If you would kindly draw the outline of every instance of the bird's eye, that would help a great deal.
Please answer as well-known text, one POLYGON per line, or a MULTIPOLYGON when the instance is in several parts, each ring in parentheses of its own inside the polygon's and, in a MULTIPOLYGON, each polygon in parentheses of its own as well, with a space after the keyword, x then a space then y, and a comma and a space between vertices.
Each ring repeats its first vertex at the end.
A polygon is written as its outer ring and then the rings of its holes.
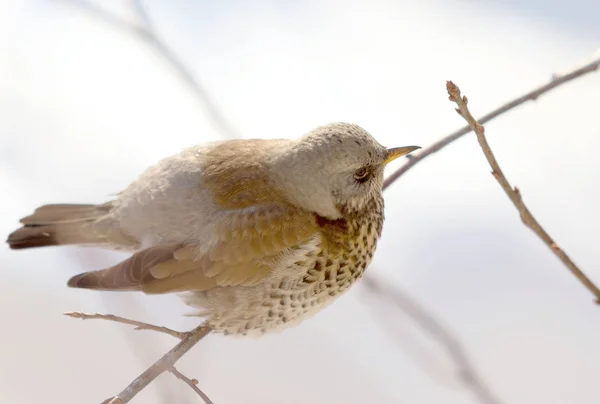
POLYGON ((362 167, 358 169, 357 169, 354 174, 354 178, 358 181, 364 181, 367 177, 369 173, 368 169, 366 167, 362 167))

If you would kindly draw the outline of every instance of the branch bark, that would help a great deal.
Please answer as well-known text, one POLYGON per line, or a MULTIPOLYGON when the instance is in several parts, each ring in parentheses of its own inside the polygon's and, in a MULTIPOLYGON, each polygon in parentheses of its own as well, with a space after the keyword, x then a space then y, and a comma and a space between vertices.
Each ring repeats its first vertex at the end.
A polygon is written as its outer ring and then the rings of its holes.
POLYGON ((89 319, 102 319, 129 325, 135 326, 135 330, 149 330, 167 334, 179 339, 183 339, 189 335, 189 332, 182 332, 173 330, 166 327, 152 325, 152 324, 142 322, 128 319, 110 314, 88 314, 80 312, 69 312, 64 314, 70 317, 77 318, 84 320, 89 319))
POLYGON ((137 330, 149 330, 166 334, 181 339, 180 343, 177 345, 140 375, 118 395, 105 400, 101 404, 123 404, 128 402, 144 388, 165 371, 168 371, 187 384, 204 400, 206 404, 214 404, 206 394, 197 386, 198 382, 196 379, 190 379, 177 370, 173 365, 200 340, 211 332, 210 328, 203 324, 188 332, 180 332, 164 327, 125 318, 109 314, 89 314, 78 312, 70 312, 64 314, 70 317, 82 319, 100 319, 135 326, 137 330))
MULTIPOLYGON (((148 341, 134 341, 125 334, 130 331, 124 328, 122 330, 124 338, 131 354, 135 357, 138 364, 142 369, 146 367, 155 360, 157 353, 165 352, 167 348, 161 348, 162 344, 158 345, 152 344, 148 341)), ((134 295, 126 294, 120 295, 116 300, 113 296, 100 293, 95 296, 103 302, 107 312, 113 312, 112 308, 117 308, 123 305, 127 306, 129 312, 136 313, 136 317, 144 317, 147 313, 147 309, 134 295)), ((156 394, 156 398, 158 402, 171 402, 175 401, 179 404, 191 404, 192 398, 188 396, 182 396, 183 392, 175 386, 166 378, 162 379, 158 379, 155 384, 156 394)), ((84 267, 95 261, 102 261, 95 265, 99 267, 111 264, 109 257, 107 262, 101 262, 107 260, 101 251, 96 251, 88 249, 76 249, 71 253, 76 263, 84 267)), ((114 316, 114 321, 121 320, 122 323, 140 327, 135 329, 153 329, 150 327, 146 327, 146 323, 136 322, 114 316)), ((101 318, 102 314, 89 315, 82 313, 74 313, 70 316, 83 319, 92 318, 101 318)), ((68 316, 72 313, 66 313, 68 316)))
POLYGON ((205 404, 214 404, 206 394, 197 386, 198 382, 196 379, 191 379, 184 375, 174 367, 170 367, 169 372, 171 373, 176 377, 181 380, 185 383, 204 400, 205 404))
POLYGON ((519 212, 523 223, 528 227, 542 240, 570 271, 596 298, 596 303, 600 305, 600 290, 583 272, 556 243, 544 229, 535 218, 522 200, 522 195, 517 187, 512 187, 502 171, 488 143, 484 133, 485 131, 483 126, 474 119, 467 105, 468 101, 466 96, 461 96, 460 88, 452 82, 448 80, 447 89, 450 100, 458 106, 457 111, 468 123, 470 128, 475 132, 477 139, 488 162, 493 171, 492 174, 519 212))
MULTIPOLYGON (((534 101, 542 95, 568 82, 592 72, 597 71, 600 66, 600 48, 587 62, 575 68, 560 74, 554 74, 549 82, 534 89, 518 97, 490 112, 480 118, 478 123, 483 124, 529 101, 534 101)), ((468 125, 450 134, 418 153, 412 153, 406 163, 386 178, 384 185, 384 190, 409 170, 424 159, 429 156, 439 151, 453 142, 472 131, 471 125, 468 125)))
POLYGON ((123 390, 119 394, 104 401, 103 404, 124 404, 128 402, 149 384, 165 371, 170 371, 178 360, 202 339, 212 331, 208 326, 202 324, 191 331, 173 348, 147 369, 135 379, 123 390))

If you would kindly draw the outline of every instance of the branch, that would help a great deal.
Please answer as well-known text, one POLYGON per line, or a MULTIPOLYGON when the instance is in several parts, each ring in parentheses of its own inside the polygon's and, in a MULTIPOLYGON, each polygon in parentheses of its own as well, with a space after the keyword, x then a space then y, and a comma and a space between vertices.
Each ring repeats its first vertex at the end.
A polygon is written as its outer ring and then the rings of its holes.
POLYGON ((116 396, 106 400, 101 404, 124 404, 128 402, 144 388, 165 371, 169 371, 185 382, 192 385, 194 390, 204 399, 206 403, 212 404, 209 398, 189 379, 183 375, 174 368, 175 363, 199 341, 211 332, 210 328, 203 324, 188 332, 179 332, 165 327, 157 326, 113 315, 95 314, 88 314, 77 312, 65 313, 69 317, 84 319, 101 319, 135 326, 139 330, 150 330, 170 335, 182 339, 178 344, 141 374, 122 391, 116 396))
MULTIPOLYGON (((146 367, 155 360, 156 354, 156 346, 152 346, 149 342, 130 338, 126 335, 130 330, 123 327, 121 331, 129 348, 130 353, 135 357, 136 361, 142 369, 146 367)), ((126 305, 130 312, 137 313, 135 317, 143 317, 147 310, 134 295, 126 294, 121 295, 115 300, 113 296, 101 293, 96 296, 103 302, 107 312, 112 312, 111 307, 118 307, 121 305, 126 305)), ((155 384, 157 402, 171 402, 175 400, 180 404, 191 404, 193 398, 188 396, 184 398, 180 396, 181 390, 172 385, 167 378, 161 379, 159 378, 155 384)), ((99 261, 105 261, 107 257, 102 257, 103 252, 86 249, 77 249, 72 252, 73 258, 75 260, 83 266, 89 265, 90 262, 99 261)), ((93 318, 97 318, 102 315, 95 314, 93 318)), ((125 324, 138 325, 135 323, 129 323, 125 322, 125 324)), ((142 327, 138 329, 152 329, 142 327)), ((88 316, 82 313, 76 313, 85 316, 88 316)))
POLYGON ((492 169, 492 174, 519 212, 522 220, 526 226, 530 228, 552 251, 581 283, 596 297, 596 303, 600 305, 600 290, 577 266, 559 246, 555 242, 534 217, 524 203, 520 192, 517 187, 512 187, 502 171, 490 147, 484 134, 484 127, 475 120, 467 106, 468 101, 466 96, 462 96, 459 87, 449 80, 446 85, 450 100, 458 106, 457 112, 467 121, 470 127, 476 133, 477 139, 489 164, 492 169))
POLYGON ((458 369, 458 374, 460 379, 463 383, 482 403, 489 404, 501 404, 500 400, 496 398, 487 386, 473 364, 461 342, 432 315, 426 309, 422 307, 404 292, 372 277, 363 277, 363 283, 368 289, 371 295, 381 300, 383 297, 403 312, 407 314, 424 330, 428 333, 443 346, 458 369))
POLYGON ((107 24, 124 32, 136 36, 155 49, 158 55, 173 68, 180 78, 192 91, 197 100, 201 102, 206 110, 210 119, 225 138, 238 138, 240 137, 232 125, 219 110, 212 98, 195 77, 191 71, 185 64, 159 36, 152 25, 143 5, 139 0, 133 1, 133 5, 138 18, 142 21, 142 25, 132 24, 110 13, 89 1, 85 0, 66 0, 107 24))
MULTIPOLYGON (((578 67, 561 74, 554 74, 550 82, 538 87, 523 95, 516 98, 483 116, 479 120, 480 124, 484 124, 500 115, 513 109, 528 101, 534 101, 540 96, 568 82, 592 72, 598 70, 600 63, 600 50, 598 50, 589 61, 578 67)), ((384 190, 388 187, 396 180, 421 161, 430 155, 442 149, 459 138, 472 131, 472 127, 468 125, 460 129, 441 139, 432 145, 424 149, 418 154, 411 154, 407 162, 385 179, 384 190)))
POLYGON ((136 326, 135 330, 149 330, 167 334, 179 339, 183 339, 189 335, 189 332, 182 332, 173 330, 166 327, 158 326, 121 317, 109 314, 88 314, 80 312, 69 312, 64 314, 71 317, 84 320, 89 319, 102 319, 129 325, 136 326))
POLYGON ((214 404, 206 394, 197 386, 199 380, 195 379, 190 379, 184 375, 180 372, 173 366, 169 370, 173 375, 187 384, 203 399, 206 404, 214 404))
POLYGON ((179 359, 204 337, 210 333, 211 329, 207 326, 202 324, 191 331, 173 348, 147 369, 134 380, 122 391, 118 395, 104 401, 104 403, 113 404, 123 404, 127 403, 144 388, 165 371, 169 371, 179 359))

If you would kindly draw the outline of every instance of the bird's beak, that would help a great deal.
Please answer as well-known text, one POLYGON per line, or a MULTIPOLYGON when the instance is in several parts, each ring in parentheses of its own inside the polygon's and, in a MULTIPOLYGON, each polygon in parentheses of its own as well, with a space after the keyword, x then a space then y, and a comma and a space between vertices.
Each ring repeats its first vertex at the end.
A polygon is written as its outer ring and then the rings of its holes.
POLYGON ((385 165, 399 157, 403 156, 413 151, 422 148, 418 146, 407 146, 405 147, 400 147, 387 149, 387 156, 384 162, 384 166, 385 165))

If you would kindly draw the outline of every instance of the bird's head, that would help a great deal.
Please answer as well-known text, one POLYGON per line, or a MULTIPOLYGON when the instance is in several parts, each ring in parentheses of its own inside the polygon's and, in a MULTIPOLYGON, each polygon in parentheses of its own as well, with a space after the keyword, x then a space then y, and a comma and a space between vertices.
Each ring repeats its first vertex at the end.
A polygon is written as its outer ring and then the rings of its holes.
POLYGON ((301 207, 311 210, 322 216, 333 219, 341 217, 343 213, 362 210, 370 200, 382 193, 383 185, 384 167, 391 161, 420 148, 416 146, 386 148, 379 143, 366 131, 357 125, 345 123, 333 123, 316 129, 293 142, 280 156, 275 167, 283 174, 281 178, 286 180, 282 185, 287 191, 288 196, 301 207))

